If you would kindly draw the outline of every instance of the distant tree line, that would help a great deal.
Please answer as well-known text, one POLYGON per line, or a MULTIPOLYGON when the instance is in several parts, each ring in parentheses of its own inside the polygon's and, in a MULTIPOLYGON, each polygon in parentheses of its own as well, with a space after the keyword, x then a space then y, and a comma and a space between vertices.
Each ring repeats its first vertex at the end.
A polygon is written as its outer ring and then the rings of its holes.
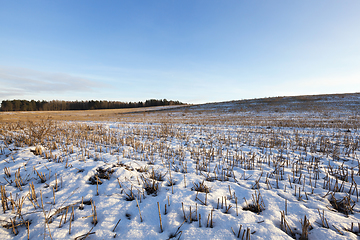
POLYGON ((92 100, 88 101, 62 101, 58 100, 46 101, 37 101, 33 100, 29 101, 25 100, 2 100, 0 111, 50 111, 73 110, 82 110, 105 109, 110 109, 133 108, 144 107, 159 106, 178 105, 182 105, 182 102, 163 99, 158 100, 156 99, 150 99, 150 100, 135 102, 106 101, 97 101, 92 100))

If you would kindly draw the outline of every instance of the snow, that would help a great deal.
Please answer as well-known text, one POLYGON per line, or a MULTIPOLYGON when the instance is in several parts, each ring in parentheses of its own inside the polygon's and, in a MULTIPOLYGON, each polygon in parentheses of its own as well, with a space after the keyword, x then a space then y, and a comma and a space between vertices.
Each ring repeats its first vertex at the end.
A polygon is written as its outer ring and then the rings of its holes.
MULTIPOLYGON (((1 185, 5 187, 9 210, 0 213, 1 226, 11 223, 10 219, 21 221, 20 215, 12 210, 10 198, 16 202, 25 197, 21 212, 23 220, 31 222, 29 230, 30 239, 50 238, 49 229, 52 239, 72 239, 91 232, 86 239, 168 239, 172 236, 176 239, 235 239, 232 229, 237 233, 242 224, 241 236, 249 227, 251 239, 292 239, 291 235, 280 228, 281 214, 287 201, 286 219, 296 239, 300 238, 304 215, 310 220, 309 239, 357 239, 358 225, 360 215, 356 190, 349 195, 355 204, 353 213, 348 215, 337 211, 330 203, 329 189, 323 186, 329 177, 334 187, 335 177, 329 173, 328 165, 354 172, 354 183, 360 184, 358 159, 359 149, 355 143, 359 140, 360 134, 355 130, 347 134, 344 129, 291 128, 275 128, 217 125, 158 124, 103 122, 68 122, 59 124, 54 135, 44 138, 43 143, 36 143, 42 150, 42 155, 34 155, 35 146, 27 146, 16 141, 16 137, 27 133, 20 131, 8 130, 1 133, 0 167, 9 170, 11 176, 7 176, 5 170, 0 173, 1 185), (339 158, 316 149, 311 150, 309 145, 305 150, 303 146, 307 140, 319 147, 321 139, 327 139, 334 155, 336 145, 339 149, 339 158), (160 187, 157 193, 148 195, 144 189, 144 178, 152 184, 151 171, 164 175, 164 181, 155 181, 160 187), (259 213, 244 210, 258 192, 265 208, 259 213), (95 175, 99 168, 113 170, 108 179, 99 179, 103 184, 90 184, 89 179, 95 175), (203 183, 210 188, 209 193, 194 191, 194 185, 203 183), (298 162, 303 162, 302 179, 292 173, 298 162), (30 183, 34 184, 38 206, 30 201, 30 183), (82 199, 96 205, 97 225, 93 223, 93 205, 81 205, 82 199), (315 180, 315 175, 310 162, 318 159, 319 179, 315 180), (354 152, 346 154, 345 137, 350 137, 354 152), (330 228, 322 227, 319 211, 324 212, 330 228), (15 184, 16 171, 20 171, 22 190, 15 184), (127 201, 132 191, 139 204, 142 222, 136 200, 127 201), (171 168, 171 179, 177 183, 172 188, 168 184, 170 177, 171 168), (74 215, 69 235, 72 207, 74 207, 74 215), (57 141, 57 149, 51 150, 51 143, 57 141), (158 203, 161 211, 162 233, 160 226, 158 203), (343 229, 349 229, 354 222, 354 233, 343 229), (45 217, 53 216, 46 226, 45 217), (275 172, 276 168, 284 172, 282 176, 275 172), (139 168, 147 168, 149 172, 141 172, 139 168), (37 173, 47 179, 43 183, 37 173), (212 226, 208 217, 212 212, 212 226), (284 163, 283 169, 275 163, 284 163), (230 210, 226 214, 226 207, 230 206, 230 210), (201 228, 199 224, 199 215, 201 215, 201 228), (44 207, 41 207, 41 193, 44 207), (67 205, 68 212, 64 223, 67 205), (12 136, 12 142, 6 142, 12 136)), ((0 227, 1 239, 28 239, 27 228, 23 225, 16 228, 17 236, 13 232, 13 228, 0 227)), ((346 190, 334 193, 337 199, 347 196, 353 182, 348 175, 347 182, 339 181, 346 190)))

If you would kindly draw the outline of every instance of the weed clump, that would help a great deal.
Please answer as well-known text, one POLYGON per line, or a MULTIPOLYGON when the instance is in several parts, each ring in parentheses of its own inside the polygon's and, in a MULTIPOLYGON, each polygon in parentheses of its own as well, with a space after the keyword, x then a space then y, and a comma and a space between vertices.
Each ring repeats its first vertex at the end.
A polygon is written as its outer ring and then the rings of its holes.
POLYGON ((204 181, 196 183, 193 183, 193 187, 190 189, 193 191, 208 193, 209 193, 211 189, 206 185, 205 186, 204 181))
POLYGON ((172 186, 176 185, 176 181, 172 179, 168 179, 167 183, 165 184, 168 186, 172 186))
POLYGON ((347 215, 352 214, 353 214, 353 209, 356 203, 351 199, 349 195, 344 197, 342 198, 344 199, 336 199, 333 193, 331 196, 330 203, 336 210, 347 215))
POLYGON ((111 176, 114 171, 113 169, 107 168, 109 169, 104 169, 100 167, 100 168, 97 169, 95 175, 89 178, 89 180, 90 184, 94 185, 98 183, 99 185, 100 183, 101 186, 102 182, 98 180, 100 179, 105 179, 109 180, 111 176))
POLYGON ((155 181, 154 179, 150 180, 146 179, 143 177, 142 176, 143 183, 143 187, 144 189, 148 195, 156 195, 159 190, 160 186, 160 183, 155 181))
POLYGON ((154 180, 160 181, 164 181, 165 179, 165 177, 166 173, 162 174, 162 173, 158 171, 154 171, 154 169, 152 169, 152 172, 151 172, 149 177, 154 180))
POLYGON ((260 190, 257 194, 255 190, 255 194, 256 195, 252 194, 252 200, 253 202, 248 204, 246 201, 247 206, 244 207, 243 210, 250 211, 258 214, 264 210, 265 210, 265 204, 261 195, 260 190))
POLYGON ((137 172, 143 173, 144 172, 148 172, 148 167, 146 166, 142 166, 144 167, 136 168, 137 172))
POLYGON ((135 200, 135 196, 132 190, 132 187, 129 194, 124 191, 125 195, 126 195, 125 198, 126 201, 131 201, 135 200))
POLYGON ((38 155, 42 155, 42 148, 40 146, 36 146, 34 150, 30 149, 30 150, 33 154, 37 156, 38 155))
POLYGON ((309 231, 313 229, 313 227, 312 227, 310 222, 306 216, 305 214, 303 222, 301 219, 302 232, 300 238, 300 240, 306 240, 308 239, 308 235, 309 231))

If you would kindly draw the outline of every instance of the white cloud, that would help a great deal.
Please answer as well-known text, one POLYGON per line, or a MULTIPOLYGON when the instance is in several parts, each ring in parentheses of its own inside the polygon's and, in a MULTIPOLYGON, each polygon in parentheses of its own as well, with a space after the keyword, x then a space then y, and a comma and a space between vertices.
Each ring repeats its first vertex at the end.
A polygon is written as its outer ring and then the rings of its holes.
POLYGON ((94 91, 94 88, 98 88, 102 86, 100 83, 76 76, 65 73, 56 73, 37 71, 32 69, 13 67, 0 66, 0 99, 19 98, 25 96, 38 95, 46 93, 57 94, 62 94, 70 92, 90 92, 94 91))

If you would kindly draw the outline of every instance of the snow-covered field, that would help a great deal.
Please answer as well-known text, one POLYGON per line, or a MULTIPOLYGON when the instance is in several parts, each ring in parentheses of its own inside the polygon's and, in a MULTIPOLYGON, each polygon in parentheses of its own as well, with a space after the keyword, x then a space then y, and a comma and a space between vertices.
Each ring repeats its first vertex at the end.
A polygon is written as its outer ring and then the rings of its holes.
POLYGON ((160 123, 80 122, 65 122, 43 121, 42 123, 2 124, 0 131, 0 175, 2 208, 0 218, 1 224, 0 233, 1 239, 108 239, 245 239, 357 239, 360 231, 359 189, 360 179, 359 163, 360 133, 355 129, 255 126, 247 126, 220 124, 186 124, 166 122, 160 123))

